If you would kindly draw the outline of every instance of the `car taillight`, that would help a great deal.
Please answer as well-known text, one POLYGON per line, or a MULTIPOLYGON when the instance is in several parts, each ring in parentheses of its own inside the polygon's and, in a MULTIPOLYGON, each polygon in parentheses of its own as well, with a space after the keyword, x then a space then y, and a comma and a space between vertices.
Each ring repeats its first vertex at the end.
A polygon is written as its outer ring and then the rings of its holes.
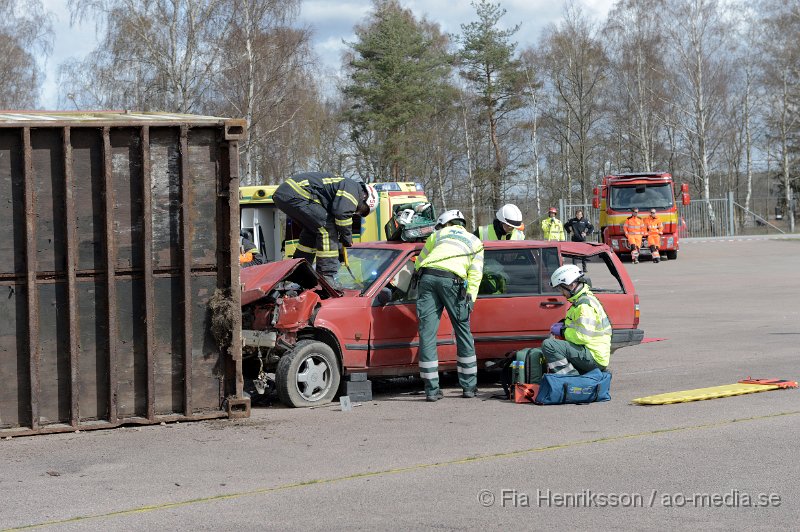
POLYGON ((639 299, 638 294, 634 294, 634 328, 638 327, 638 326, 640 319, 640 310, 639 299))

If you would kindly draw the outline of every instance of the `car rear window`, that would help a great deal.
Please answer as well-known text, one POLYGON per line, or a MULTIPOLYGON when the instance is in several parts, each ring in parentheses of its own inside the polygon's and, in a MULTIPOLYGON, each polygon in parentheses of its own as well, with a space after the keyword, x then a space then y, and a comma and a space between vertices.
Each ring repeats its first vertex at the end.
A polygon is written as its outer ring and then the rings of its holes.
POLYGON ((591 290, 596 293, 624 293, 624 289, 612 260, 607 253, 603 253, 589 256, 579 256, 564 254, 564 264, 573 264, 579 267, 583 271, 591 286, 591 290))

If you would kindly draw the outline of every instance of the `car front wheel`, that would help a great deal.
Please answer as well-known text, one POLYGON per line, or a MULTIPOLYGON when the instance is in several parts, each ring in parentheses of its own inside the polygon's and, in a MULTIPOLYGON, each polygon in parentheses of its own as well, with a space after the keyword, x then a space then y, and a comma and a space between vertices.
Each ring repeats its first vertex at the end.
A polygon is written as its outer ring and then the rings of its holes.
POLYGON ((666 254, 668 260, 676 260, 678 255, 678 251, 676 250, 668 250, 667 249, 666 254))
POLYGON ((282 357, 278 364, 276 372, 276 382, 279 398, 283 404, 293 407, 306 407, 328 403, 332 401, 339 387, 340 381, 340 372, 337 358, 332 348, 323 342, 311 340, 301 340, 295 345, 294 349, 282 357))

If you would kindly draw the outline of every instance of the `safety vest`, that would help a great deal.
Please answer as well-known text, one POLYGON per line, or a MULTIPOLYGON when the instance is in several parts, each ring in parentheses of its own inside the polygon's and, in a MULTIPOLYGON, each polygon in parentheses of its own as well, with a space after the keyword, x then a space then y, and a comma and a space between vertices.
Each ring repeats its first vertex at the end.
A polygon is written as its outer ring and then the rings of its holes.
POLYGON ((636 237, 642 237, 646 234, 645 229, 645 225, 641 218, 637 216, 632 216, 626 219, 623 225, 623 229, 625 234, 627 238, 636 237))
POLYGON ((524 240, 525 238, 523 232, 515 228, 509 233, 505 233, 502 237, 498 237, 493 224, 482 226, 479 227, 479 237, 482 241, 493 240, 524 240))
POLYGON ((467 281, 467 292, 475 302, 483 274, 484 253, 481 240, 461 226, 448 226, 435 232, 429 236, 416 262, 415 269, 428 268, 434 268, 450 272, 467 281))
POLYGON ((573 304, 567 312, 565 322, 564 338, 571 343, 586 346, 597 363, 602 366, 608 366, 610 360, 612 328, 606 313, 602 305, 589 289, 588 284, 584 284, 583 288, 567 300, 573 304))
POLYGON ((565 234, 563 224, 555 217, 551 218, 549 217, 542 220, 541 225, 544 240, 551 241, 561 241, 565 240, 565 234))
POLYGON ((647 236, 661 235, 663 232, 663 224, 657 216, 655 217, 650 216, 650 217, 645 218, 645 228, 647 236))

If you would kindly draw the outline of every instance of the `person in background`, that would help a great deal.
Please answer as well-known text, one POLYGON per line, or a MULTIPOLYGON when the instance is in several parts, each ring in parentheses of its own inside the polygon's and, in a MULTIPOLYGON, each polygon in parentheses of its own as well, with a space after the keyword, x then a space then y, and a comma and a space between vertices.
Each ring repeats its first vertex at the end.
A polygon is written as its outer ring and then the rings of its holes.
POLYGON ((650 215, 644 220, 645 230, 647 237, 647 243, 651 252, 652 260, 655 263, 660 262, 659 248, 661 243, 660 238, 663 233, 663 224, 658 217, 655 209, 650 209, 650 215))
POLYGON ((506 204, 496 212, 495 218, 491 224, 479 227, 473 234, 484 241, 489 240, 525 240, 523 229, 522 214, 519 208, 513 204, 506 204))
POLYGON ((638 216, 639 210, 636 206, 632 210, 632 214, 627 218, 623 225, 623 230, 631 250, 631 258, 633 263, 636 264, 639 262, 639 250, 642 245, 642 241, 645 234, 645 228, 643 220, 638 216))
POLYGON ((263 255, 259 252, 258 248, 251 238, 249 232, 242 230, 240 232, 240 245, 239 262, 241 268, 264 264, 265 262, 263 255))
POLYGON ((470 327, 470 316, 476 300, 483 273, 484 251, 482 241, 465 229, 465 216, 458 210, 448 210, 438 218, 435 232, 429 236, 415 263, 415 267, 418 278, 418 293, 416 304, 419 332, 419 345, 418 360, 421 377, 424 381, 426 400, 430 402, 438 401, 443 395, 439 387, 437 337, 442 311, 446 309, 452 325, 457 348, 457 371, 464 398, 475 398, 477 385, 477 362, 473 338, 470 327))
POLYGON ((548 217, 541 221, 541 227, 543 235, 543 239, 549 241, 565 241, 565 236, 564 227, 561 221, 557 217, 557 209, 554 207, 550 207, 548 211, 548 217))
POLYGON ((575 214, 575 217, 569 219, 564 226, 566 233, 570 235, 573 242, 585 242, 589 236, 593 233, 594 228, 590 221, 584 217, 584 213, 582 209, 578 209, 575 214))

